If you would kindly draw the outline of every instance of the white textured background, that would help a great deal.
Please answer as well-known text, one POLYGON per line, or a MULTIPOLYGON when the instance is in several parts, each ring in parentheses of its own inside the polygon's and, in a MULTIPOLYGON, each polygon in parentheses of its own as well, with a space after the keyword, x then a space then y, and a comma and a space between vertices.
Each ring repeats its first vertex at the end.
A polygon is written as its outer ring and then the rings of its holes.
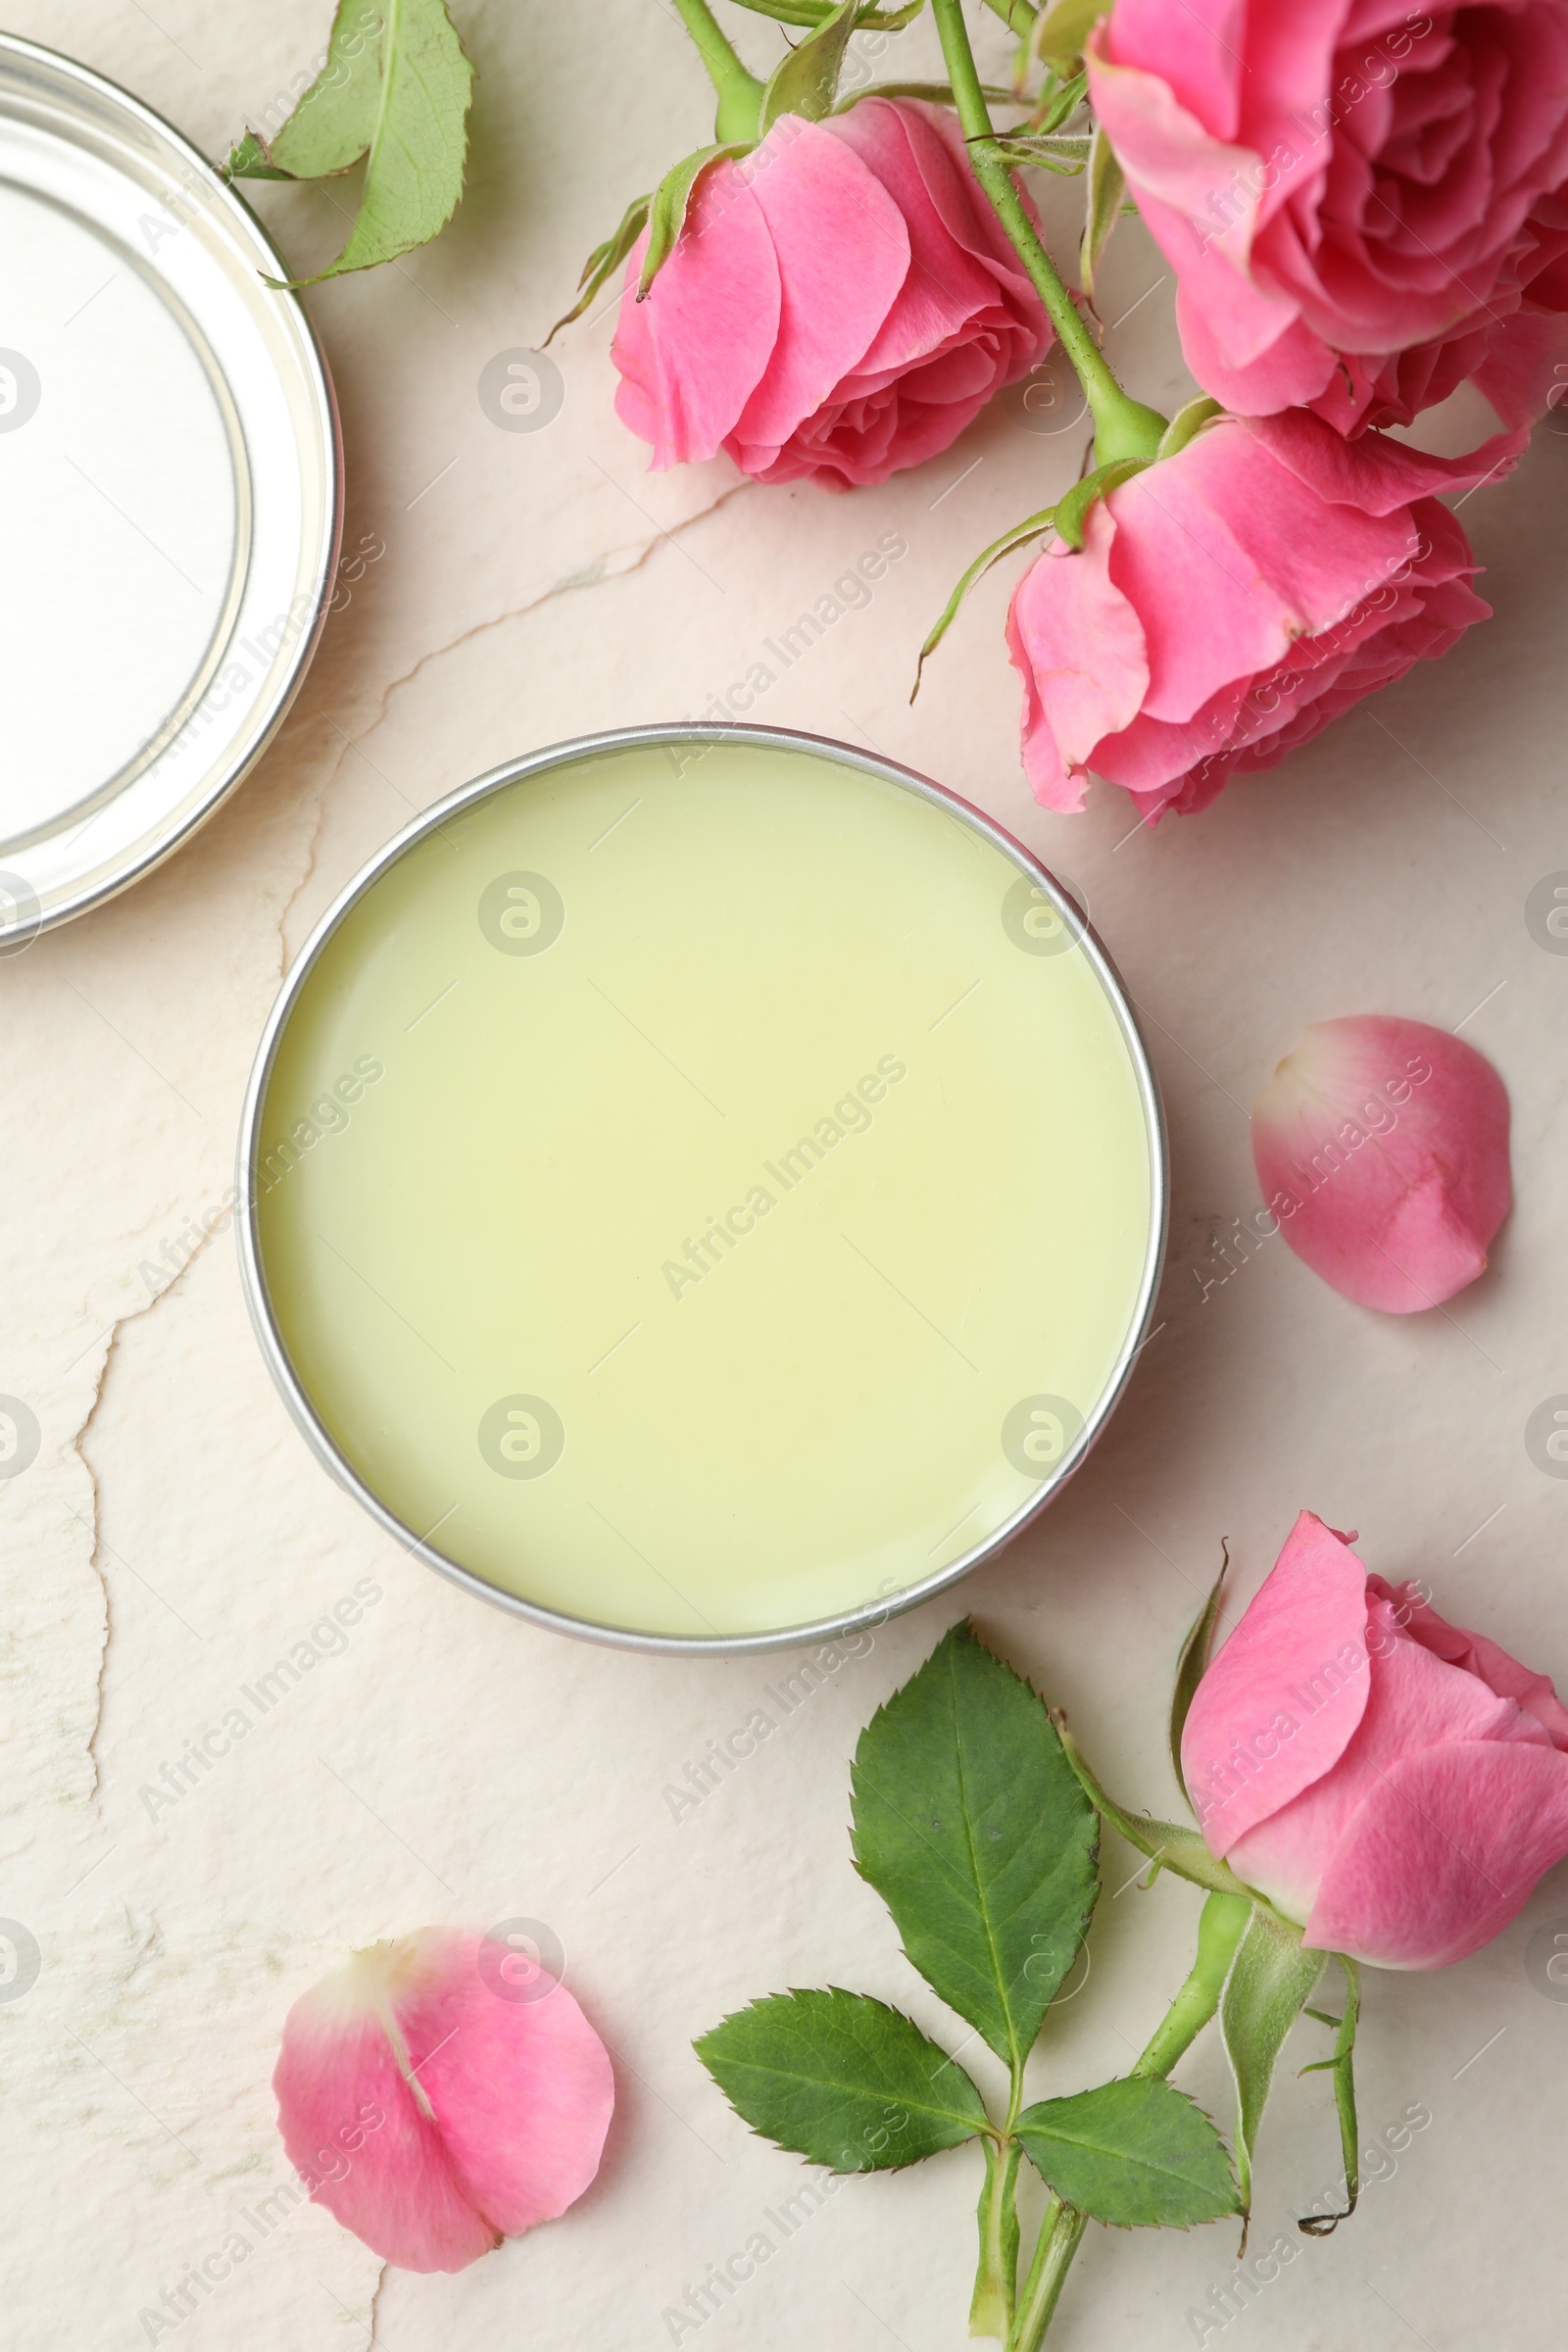
MULTIPOLYGON (((1567 1383, 1563 1209, 1565 959, 1537 946, 1523 917, 1531 885, 1568 862, 1561 753, 1568 439, 1544 434, 1515 478, 1466 506, 1498 618, 1264 780, 1235 785, 1212 812, 1139 835, 1114 790, 1073 821, 1035 808, 1016 761, 1016 690, 1000 642, 1007 570, 978 595, 908 710, 912 651, 969 554, 1073 478, 1084 436, 1027 431, 1004 400, 943 460, 853 498, 744 485, 723 462, 656 479, 612 414, 608 318, 559 343, 564 406, 546 431, 498 431, 475 399, 485 362, 542 339, 589 248, 673 157, 710 136, 704 80, 661 0, 463 0, 456 12, 479 70, 468 200, 435 248, 310 297, 343 404, 350 551, 378 540, 269 760, 199 841, 135 892, 4 963, 0 1380, 43 1424, 37 1461, 0 1489, 4 1566, 0 1910, 37 1936, 42 1975, 0 2012, 5 2340, 100 2352, 148 2341, 140 2311, 240 2227, 250 2253, 165 2342, 190 2352, 384 2345, 655 2352, 686 2285, 738 2248, 803 2176, 734 2119, 688 2050, 691 2034, 766 1988, 833 1981, 880 1992, 957 2039, 847 1860, 847 1761, 859 1725, 960 1610, 1072 1714, 1107 1781, 1156 1812, 1175 1802, 1161 1733, 1173 1651, 1229 1536, 1245 1599, 1302 1503, 1361 1533, 1369 1566, 1409 1576, 1568 1685, 1567 1493, 1525 1454, 1526 1416, 1567 1383), (409 1563, 313 1465, 272 1392, 248 1331, 226 1227, 175 1277, 181 1230, 226 1197, 240 1094, 263 1017, 298 942, 342 882, 414 810, 500 759, 584 729, 693 713, 888 526, 911 553, 766 699, 758 715, 886 749, 986 806, 1083 891, 1144 1011, 1171 1118, 1175 1204, 1163 1326, 1111 1431, 1066 1497, 967 1590, 889 1628, 679 1826, 662 1791, 779 1682, 780 1660, 692 1663, 604 1653, 511 1623, 409 1563), (549 1921, 617 2063, 619 2105, 601 2180, 569 2217, 449 2279, 387 2273, 322 2212, 301 2207, 263 2240, 237 2217, 287 2179, 268 2081, 286 2005, 342 1949, 438 1918, 479 1927, 519 1914, 549 1921), (1381 1320, 1341 1300, 1275 1244, 1203 1299, 1193 1267, 1255 1198, 1244 1105, 1304 1020, 1367 1008, 1456 1024, 1502 1068, 1514 1101, 1518 1205, 1487 1277, 1445 1313, 1381 1320), (385 1595, 332 1657, 155 1825, 137 1791, 363 1576, 385 1595)), ((1323 2079, 1284 2080, 1265 2128, 1255 2246, 1284 2231, 1298 2258, 1209 2344, 1296 2352, 1541 2346, 1561 2336, 1564 2006, 1526 1966, 1532 1931, 1568 1923, 1563 1873, 1490 1952, 1444 1976, 1371 1980, 1358 2064, 1364 2144, 1418 2102, 1432 2117, 1326 2243, 1293 2230, 1339 2164, 1323 2079)), ((979 2156, 971 2147, 904 2176, 851 2182, 697 2333, 705 2349, 951 2352, 963 2341, 979 2156)), ((113 74, 216 154, 322 45, 327 0, 15 0, 6 22, 113 74)), ((1088 1995, 1063 2007, 1034 2060, 1041 2091, 1099 2081, 1143 2041, 1186 1968, 1198 1898, 1179 1884, 1112 1897, 1134 1861, 1111 1838, 1088 1995)), ((1089 2236, 1051 2340, 1065 2352, 1174 2352, 1235 2251, 1231 2230, 1089 2236)), ((1110 348, 1139 393, 1169 406, 1185 389, 1164 292, 1116 326, 1110 348)), ((335 251, 345 224, 321 191, 259 192, 296 267, 335 251)), ((1163 267, 1136 225, 1118 235, 1102 283, 1108 320, 1134 306, 1163 267)), ((1182 2079, 1228 2116, 1222 2062, 1210 2036, 1182 2079)), ((742 20, 754 58, 776 55, 776 28, 742 20)), ((915 33, 881 71, 919 70, 915 33)))

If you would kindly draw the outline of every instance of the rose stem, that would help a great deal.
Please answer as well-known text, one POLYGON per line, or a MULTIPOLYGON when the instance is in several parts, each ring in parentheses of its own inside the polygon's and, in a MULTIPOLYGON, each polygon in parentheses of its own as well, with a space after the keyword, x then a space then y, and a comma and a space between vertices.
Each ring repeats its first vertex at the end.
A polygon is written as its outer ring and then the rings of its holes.
POLYGON ((1097 467, 1122 458, 1152 459, 1168 420, 1158 412, 1131 399, 1120 385, 1095 342, 1057 270, 1042 244, 996 139, 962 16, 961 0, 931 0, 950 81, 976 178, 1029 274, 1086 395, 1096 423, 1095 456, 1097 467))
POLYGON ((704 0, 674 0, 675 6, 702 58, 718 97, 714 138, 722 145, 757 139, 763 84, 746 69, 704 0))
POLYGON ((970 2315, 970 2335, 1004 2339, 1011 2328, 1016 2289, 1018 2235, 1015 2202, 1015 2184, 1022 2150, 1017 2142, 987 2138, 984 2144, 986 2171, 978 2211, 979 2258, 970 2315))
MULTIPOLYGON (((1200 1919, 1197 1957, 1166 2016, 1131 2071, 1133 2077, 1165 2077, 1216 2012, 1233 1956, 1250 1916, 1250 1903, 1245 1898, 1213 1892, 1206 1897, 1200 1919)), ((1045 2334, 1088 2219, 1067 2206, 1052 2192, 1006 2352, 1035 2352, 1045 2334)))

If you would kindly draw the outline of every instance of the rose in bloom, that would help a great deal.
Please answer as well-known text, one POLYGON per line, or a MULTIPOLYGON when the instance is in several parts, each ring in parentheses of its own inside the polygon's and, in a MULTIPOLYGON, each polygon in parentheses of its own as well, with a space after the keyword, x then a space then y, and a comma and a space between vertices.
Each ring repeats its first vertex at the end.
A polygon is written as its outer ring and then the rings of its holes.
POLYGON ((1525 429, 1547 409, 1559 409, 1568 397, 1568 202, 1556 195, 1537 207, 1488 305, 1440 337, 1377 361, 1348 358, 1310 407, 1344 433, 1409 421, 1473 379, 1505 425, 1525 429))
POLYGON ((457 2271, 512 2235, 564 2213, 595 2178, 613 2103, 612 2070, 606 2049, 565 1986, 485 1938, 445 1928, 431 1928, 357 1952, 297 2001, 288 2013, 273 2081, 285 2149, 316 2199, 383 2259, 415 2272, 457 2271))
POLYGON ((1444 1302, 1485 1271, 1489 1247, 1511 1205, 1508 1098, 1500 1077, 1486 1058, 1458 1037, 1419 1022, 1363 1014, 1311 1025, 1255 1100, 1252 1110, 1252 1155, 1269 1205, 1292 1249, 1323 1279, 1359 1303, 1392 1312, 1412 1312, 1444 1302))
POLYGON ((1182 1769, 1207 1846, 1303 1930, 1306 1945, 1388 1967, 1430 1970, 1467 1957, 1512 1922, 1544 1871, 1568 1853, 1568 1715, 1546 1676, 1529 1670, 1488 1638, 1450 1625, 1421 1599, 1418 1589, 1367 1575, 1347 1539, 1303 1511, 1269 1577, 1199 1685, 1182 1737, 1182 1769))
POLYGON ((1319 398, 1344 359, 1364 381, 1388 355, 1448 336, 1464 321, 1517 306, 1521 249, 1534 210, 1568 181, 1568 13, 1557 0, 1498 0, 1484 6, 1436 5, 1420 13, 1354 0, 1193 0, 1178 11, 1165 0, 1121 0, 1089 46, 1090 93, 1145 219, 1178 277, 1178 317, 1187 360, 1203 387, 1235 409, 1261 415, 1319 398))
POLYGON ((1373 432, 1349 443, 1315 416, 1299 410, 1275 417, 1215 419, 1182 449, 1121 483, 1089 509, 1081 552, 1055 541, 1015 589, 1007 623, 1010 655, 1024 681, 1022 761, 1038 801, 1064 812, 1080 809, 1091 771, 1128 788, 1147 816, 1205 807, 1233 773, 1266 769, 1368 693, 1442 653, 1491 609, 1468 586, 1476 566, 1461 525, 1434 494, 1478 482, 1498 469, 1496 443, 1457 461, 1430 457, 1373 432))
POLYGON ((744 471, 769 483, 810 476, 831 488, 876 483, 948 448, 998 388, 1025 375, 1050 347, 1053 331, 1019 261, 973 180, 962 140, 948 111, 918 101, 868 99, 820 122, 784 115, 751 155, 714 164, 700 177, 679 240, 641 304, 635 298, 647 232, 630 257, 612 356, 622 377, 615 404, 624 423, 653 446, 655 469, 726 452, 744 471))

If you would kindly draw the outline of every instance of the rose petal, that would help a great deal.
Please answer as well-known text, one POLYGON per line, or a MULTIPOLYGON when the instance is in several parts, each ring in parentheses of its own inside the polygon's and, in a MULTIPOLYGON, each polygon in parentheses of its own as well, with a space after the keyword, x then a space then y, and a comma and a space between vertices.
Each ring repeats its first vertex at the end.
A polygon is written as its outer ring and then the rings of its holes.
POLYGON ((654 443, 653 469, 711 458, 730 432, 768 364, 778 329, 781 294, 773 244, 754 193, 733 161, 713 165, 697 183, 684 231, 642 303, 635 294, 649 237, 645 228, 628 261, 612 357, 624 380, 616 396, 617 411, 630 429, 654 443))
POLYGON ((1291 1249, 1324 1279, 1357 1302, 1393 1312, 1411 1312, 1446 1301, 1485 1270, 1488 1248, 1511 1205, 1507 1095, 1495 1071, 1477 1051, 1444 1031, 1396 1017, 1364 1015, 1312 1025, 1253 1102, 1252 1143, 1257 1175, 1291 1249))
POLYGON ((1550 1746, 1485 1741, 1427 1747, 1395 1763, 1353 1814, 1324 1872, 1304 1935, 1307 1944, 1390 1967, 1426 1970, 1449 1965, 1480 1949, 1515 1918, 1544 1871, 1568 1853, 1568 1758, 1550 1746))
POLYGON ((1446 1662, 1417 1642, 1400 1639, 1395 1602, 1371 1590, 1382 1580, 1371 1579, 1366 1646, 1370 1657, 1370 1685, 1363 1718, 1331 1771, 1234 1841, 1226 1856, 1239 1875, 1298 1923, 1304 1923, 1313 1907, 1327 1858, 1333 1855, 1352 1814, 1402 1757, 1435 1744, 1477 1740, 1550 1745, 1541 1723, 1467 1671, 1446 1662))
POLYGON ((1347 1543, 1310 1512, 1302 1511, 1265 1583, 1200 1681, 1188 1715, 1181 1743, 1184 1778, 1205 1840, 1222 1859, 1245 1834, 1306 1788, 1340 1760, 1362 1719, 1370 1688, 1364 1568, 1347 1543))
POLYGON ((1038 799, 1054 808, 1082 806, 1082 783, 1074 800, 1065 778, 1079 779, 1102 739, 1132 723, 1150 684, 1147 647, 1136 610, 1111 578, 1108 564, 1117 527, 1109 504, 1098 501, 1086 517, 1084 549, 1075 554, 1057 541, 1029 568, 1014 593, 1009 612, 1009 649, 1031 691, 1025 708, 1024 764, 1038 799))
MULTIPOLYGON (((1344 431, 1409 418, 1478 369, 1507 424, 1526 421, 1545 393, 1544 339, 1513 324, 1532 280, 1556 263, 1551 251, 1536 263, 1533 227, 1555 205, 1568 173, 1568 12, 1524 0, 1497 7, 1440 5, 1422 15, 1362 0, 1299 0, 1249 7, 1239 0, 1117 0, 1087 43, 1091 103, 1124 166, 1131 195, 1177 279, 1177 309, 1186 359, 1203 388, 1238 413, 1264 415, 1309 402, 1344 431)), ((1539 308, 1557 308, 1544 284, 1539 308)))
POLYGON ((1568 1753, 1568 1710, 1559 1699, 1549 1676, 1533 1671, 1485 1635, 1451 1625, 1424 1599, 1414 1583, 1389 1588, 1380 1577, 1369 1578, 1369 1592, 1390 1599, 1397 1608, 1400 1622, 1412 1640, 1484 1682, 1495 1693, 1514 1700, 1542 1726, 1555 1747, 1568 1753))
POLYGON ((483 1938, 445 1928, 431 1928, 359 1951, 295 2002, 286 2019, 273 2082, 285 2148, 316 2198, 385 2260, 417 2272, 458 2271, 509 2235, 564 2213, 595 2178, 614 2100, 609 2054, 569 1992, 559 1983, 522 1999, 493 1988, 480 1967, 483 1938))

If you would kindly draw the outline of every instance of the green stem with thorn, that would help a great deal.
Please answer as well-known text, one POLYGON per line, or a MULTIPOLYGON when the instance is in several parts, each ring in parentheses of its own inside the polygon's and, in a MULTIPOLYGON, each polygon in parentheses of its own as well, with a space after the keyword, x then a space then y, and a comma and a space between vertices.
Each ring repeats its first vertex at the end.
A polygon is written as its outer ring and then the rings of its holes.
POLYGON ((950 81, 977 181, 1022 262, 1085 392, 1096 425, 1094 461, 1097 467, 1123 458, 1152 460, 1168 420, 1158 412, 1132 399, 1119 384, 1078 310, 1065 283, 1043 245, 997 140, 963 19, 961 0, 931 0, 950 81))

